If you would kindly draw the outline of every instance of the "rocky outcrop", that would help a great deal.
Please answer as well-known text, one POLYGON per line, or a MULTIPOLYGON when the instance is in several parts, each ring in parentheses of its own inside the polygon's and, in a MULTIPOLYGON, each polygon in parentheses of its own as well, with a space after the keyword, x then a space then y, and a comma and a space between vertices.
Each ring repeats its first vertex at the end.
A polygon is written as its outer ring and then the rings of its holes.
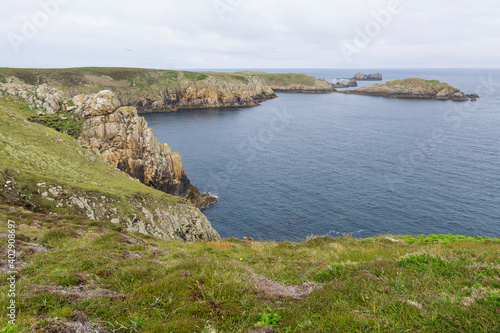
POLYGON ((382 80, 382 74, 377 72, 372 74, 367 74, 359 73, 359 72, 354 75, 353 79, 360 81, 378 81, 382 80))
POLYGON ((417 98, 442 100, 465 101, 471 100, 475 101, 479 96, 475 94, 466 94, 460 91, 459 89, 437 80, 427 80, 416 78, 409 78, 411 79, 397 80, 390 80, 384 84, 375 84, 371 86, 358 88, 358 89, 346 91, 340 91, 340 93, 387 97, 400 98, 417 98))
POLYGON ((191 189, 188 198, 193 204, 196 207, 201 209, 206 207, 211 204, 215 203, 218 199, 208 193, 201 193, 198 188, 195 187, 191 185, 191 189))
POLYGON ((147 185, 166 193, 178 196, 187 197, 191 189, 189 180, 186 175, 180 154, 171 151, 168 145, 159 143, 144 119, 138 116, 137 111, 134 107, 120 107, 120 102, 111 91, 102 91, 96 94, 75 96, 73 101, 77 107, 76 113, 86 119, 84 123, 78 140, 79 144, 88 149, 97 149, 104 158, 111 164, 147 185))
POLYGON ((343 79, 341 80, 336 81, 338 82, 333 83, 333 87, 336 88, 345 88, 354 87, 358 86, 358 85, 355 79, 343 79))
POLYGON ((179 199, 174 203, 170 202, 166 194, 163 198, 139 197, 128 198, 124 201, 112 197, 103 192, 87 191, 77 188, 64 185, 49 184, 39 181, 34 189, 26 186, 19 187, 14 177, 0 173, 0 203, 12 205, 24 206, 35 211, 50 213, 40 202, 50 202, 52 206, 67 214, 84 216, 92 220, 106 221, 119 225, 128 230, 159 237, 170 240, 197 241, 201 240, 210 241, 221 239, 218 233, 212 228, 210 223, 202 213, 185 200, 179 199), (35 196, 42 199, 34 200, 35 196))
POLYGON ((0 84, 0 97, 3 95, 9 95, 15 97, 24 102, 26 102, 31 110, 36 110, 42 114, 53 114, 58 111, 70 109, 70 107, 65 100, 65 95, 61 90, 50 88, 45 84, 38 86, 29 85, 21 83, 13 78, 9 78, 8 83, 0 84))

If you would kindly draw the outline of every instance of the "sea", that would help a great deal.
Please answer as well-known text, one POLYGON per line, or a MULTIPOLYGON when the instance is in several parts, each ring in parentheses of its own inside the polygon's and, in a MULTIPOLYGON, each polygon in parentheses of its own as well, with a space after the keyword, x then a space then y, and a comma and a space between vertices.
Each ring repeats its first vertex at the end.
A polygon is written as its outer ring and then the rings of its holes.
MULTIPOLYGON (((456 87, 466 93, 477 93, 480 97, 477 102, 462 102, 388 98, 330 93, 318 94, 278 93, 278 98, 262 102, 260 106, 241 108, 212 108, 143 115, 159 140, 181 155, 188 177, 200 190, 217 196, 219 201, 202 211, 222 237, 251 237, 257 240, 278 240, 301 241, 312 235, 347 236, 362 238, 380 234, 413 235, 437 233, 500 237, 500 69, 365 69, 261 69, 270 73, 304 73, 333 82, 338 79, 351 77, 357 72, 368 73, 381 72, 384 80, 411 78, 436 79, 456 87)), ((378 83, 359 81, 359 87, 378 83)))

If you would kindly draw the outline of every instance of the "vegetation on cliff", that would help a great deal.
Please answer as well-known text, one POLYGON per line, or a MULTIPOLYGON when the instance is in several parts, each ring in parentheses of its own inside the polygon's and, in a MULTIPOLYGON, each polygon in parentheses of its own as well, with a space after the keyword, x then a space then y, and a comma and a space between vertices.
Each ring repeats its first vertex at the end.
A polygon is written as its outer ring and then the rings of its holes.
MULTIPOLYGON (((17 279, 17 326, 6 332, 71 332, 77 329, 98 332, 308 332, 492 332, 500 330, 500 239, 443 235, 419 236, 379 236, 366 239, 315 237, 301 243, 229 239, 209 242, 186 243, 164 240, 124 230, 113 224, 72 216, 56 216, 0 205, 0 236, 4 250, 6 245, 7 220, 16 221, 17 279)), ((2 265, 0 276, 0 293, 6 295, 9 285, 2 265)), ((0 307, 6 308, 8 299, 2 296, 0 307)), ((5 316, 0 316, 0 325, 8 327, 5 316)))
POLYGON ((358 88, 354 90, 345 91, 341 91, 341 93, 350 94, 354 94, 389 97, 402 98, 424 98, 442 100, 449 100, 460 101, 475 100, 480 96, 473 94, 465 94, 458 89, 446 83, 435 80, 426 80, 418 78, 408 78, 410 79, 398 80, 390 80, 383 84, 375 84, 370 86, 358 88))

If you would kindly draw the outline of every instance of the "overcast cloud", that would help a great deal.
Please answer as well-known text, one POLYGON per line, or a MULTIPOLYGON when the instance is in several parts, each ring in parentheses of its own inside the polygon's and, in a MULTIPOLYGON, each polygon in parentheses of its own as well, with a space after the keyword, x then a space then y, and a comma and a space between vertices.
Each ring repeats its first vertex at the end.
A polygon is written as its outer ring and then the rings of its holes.
POLYGON ((318 68, 447 67, 500 67, 500 7, 497 0, 464 1, 396 0, 314 0, 303 1, 283 0, 139 0, 24 0, 4 3, 0 12, 1 50, 0 67, 50 67, 117 66, 172 69, 207 68, 318 68))

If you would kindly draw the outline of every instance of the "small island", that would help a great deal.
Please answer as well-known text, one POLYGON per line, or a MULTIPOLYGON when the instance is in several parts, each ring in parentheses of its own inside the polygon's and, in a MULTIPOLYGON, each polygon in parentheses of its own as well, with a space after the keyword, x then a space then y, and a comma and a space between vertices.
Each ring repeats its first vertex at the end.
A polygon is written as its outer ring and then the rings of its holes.
POLYGON ((333 88, 342 88, 357 87, 358 85, 355 79, 337 79, 337 81, 333 83, 333 88))
POLYGON ((382 79, 382 74, 378 72, 371 74, 367 74, 359 73, 354 74, 353 80, 363 81, 381 81, 382 79))
POLYGON ((458 89, 446 83, 435 80, 426 80, 418 78, 410 78, 402 80, 390 80, 383 84, 375 84, 367 87, 363 87, 347 91, 336 91, 340 93, 386 97, 401 98, 412 98, 431 99, 442 100, 465 101, 475 101, 480 97, 476 94, 465 94, 458 89))

